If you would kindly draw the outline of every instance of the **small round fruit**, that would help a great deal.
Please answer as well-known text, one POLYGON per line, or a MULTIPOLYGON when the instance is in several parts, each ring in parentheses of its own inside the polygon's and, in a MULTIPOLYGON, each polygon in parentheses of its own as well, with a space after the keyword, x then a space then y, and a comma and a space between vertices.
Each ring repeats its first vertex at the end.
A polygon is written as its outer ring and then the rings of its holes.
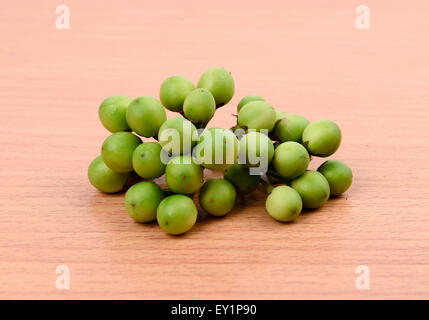
POLYGON ((129 103, 133 100, 129 97, 124 95, 115 95, 104 99, 99 108, 98 112, 99 118, 104 127, 109 131, 113 133, 121 131, 129 131, 130 129, 126 120, 126 114, 129 103))
POLYGON ((160 144, 155 142, 145 142, 138 146, 134 151, 132 161, 133 167, 135 172, 141 177, 145 179, 152 179, 157 178, 161 176, 165 173, 165 169, 166 165, 161 161, 161 153, 165 152, 162 148, 160 144))
POLYGON ((251 175, 248 168, 243 164, 234 164, 224 172, 224 178, 231 182, 234 186, 238 194, 249 194, 253 192, 258 186, 261 180, 260 175, 251 175))
POLYGON ((161 126, 159 130, 158 135, 159 142, 165 151, 170 154, 176 155, 181 154, 185 154, 190 153, 198 140, 198 136, 196 127, 188 120, 181 117, 173 117, 164 122, 161 126))
POLYGON ((329 120, 319 120, 308 125, 303 132, 302 137, 302 144, 306 147, 310 154, 321 157, 327 157, 333 154, 339 148, 341 141, 341 131, 339 127, 333 122, 329 120))
POLYGON ((160 88, 160 99, 163 105, 169 110, 175 112, 181 112, 183 109, 183 104, 187 95, 195 88, 194 84, 188 78, 181 76, 176 75, 168 77, 162 84, 160 88))
POLYGON ((292 181, 291 186, 298 192, 302 199, 304 208, 312 209, 321 207, 329 198, 330 192, 329 184, 325 177, 320 173, 316 171, 312 171, 308 170, 302 175, 296 179, 292 181))
POLYGON ((90 182, 94 187, 103 192, 108 193, 113 193, 121 191, 124 187, 130 173, 118 173, 107 167, 103 160, 101 156, 97 156, 91 163, 88 168, 88 177, 90 182))
POLYGON ((341 194, 345 192, 351 186, 353 177, 351 169, 343 162, 336 160, 328 160, 321 165, 318 170, 327 180, 329 184, 330 188, 330 194, 336 196, 341 194))
POLYGON ((310 160, 309 154, 305 148, 301 144, 292 141, 288 141, 280 144, 275 150, 274 155, 272 162, 276 172, 280 174, 283 178, 288 179, 293 179, 299 176, 305 172, 309 164, 310 160))
POLYGON ((231 130, 220 128, 211 128, 204 131, 194 149, 194 156, 203 167, 216 171, 223 171, 225 170, 235 163, 238 157, 238 139, 231 130))
POLYGON ((216 104, 214 99, 212 95, 208 90, 201 88, 197 88, 187 95, 183 105, 183 110, 186 117, 189 120, 193 123, 204 125, 208 123, 214 115, 216 108, 216 104))
POLYGON ((304 130, 310 123, 307 119, 300 115, 296 114, 288 114, 276 124, 274 130, 274 137, 281 142, 292 141, 296 142, 301 143, 302 139, 302 135, 304 130))
POLYGON ((239 142, 239 162, 244 164, 244 163, 251 167, 256 167, 267 168, 273 157, 274 151, 274 146, 271 140, 265 135, 261 133, 257 132, 250 132, 243 136, 239 142))
POLYGON ((266 101, 265 99, 257 95, 250 95, 243 97, 240 101, 237 107, 237 112, 239 112, 243 106, 250 102, 255 101, 266 101))
POLYGON ((153 182, 149 181, 143 181, 132 186, 126 193, 125 198, 125 202, 126 208, 128 215, 136 221, 141 223, 145 223, 150 222, 155 220, 158 206, 162 200, 164 196, 162 191, 158 185, 153 182))
POLYGON ((175 193, 190 195, 199 190, 202 185, 204 180, 202 167, 195 163, 191 156, 179 156, 170 160, 166 167, 166 182, 169 188, 175 193))
POLYGON ((241 109, 238 115, 238 124, 241 128, 248 129, 253 129, 257 131, 264 129, 266 129, 268 132, 272 130, 275 124, 276 120, 276 113, 273 107, 268 103, 264 101, 254 101, 248 103, 243 107, 241 109))
POLYGON ((180 235, 190 230, 194 225, 197 219, 198 211, 192 199, 183 195, 171 195, 162 200, 157 209, 157 220, 160 227, 167 233, 173 235, 180 235))
POLYGON ((116 132, 105 139, 102 145, 101 151, 101 155, 106 165, 113 170, 117 172, 129 172, 133 170, 132 159, 134 150, 142 143, 141 139, 135 135, 129 132, 116 132))
POLYGON ((223 68, 211 68, 204 72, 199 79, 197 87, 200 88, 205 88, 211 92, 216 102, 216 106, 219 107, 223 106, 231 100, 234 94, 235 87, 233 79, 230 72, 223 68))
POLYGON ((164 108, 160 102, 156 99, 152 97, 148 96, 142 96, 135 99, 129 104, 126 116, 127 122, 131 129, 139 135, 145 137, 153 137, 157 134, 160 127, 166 120, 166 113, 164 108))
POLYGON ((302 201, 300 196, 297 191, 290 187, 286 186, 279 186, 274 188, 268 196, 266 200, 266 209, 269 214, 273 218, 278 221, 285 222, 289 222, 294 220, 300 215, 302 208, 302 201))
POLYGON ((233 208, 235 203, 236 197, 236 191, 233 185, 227 180, 220 178, 211 179, 204 183, 199 193, 199 202, 201 206, 205 211, 211 215, 218 216, 223 216, 230 212, 233 208))

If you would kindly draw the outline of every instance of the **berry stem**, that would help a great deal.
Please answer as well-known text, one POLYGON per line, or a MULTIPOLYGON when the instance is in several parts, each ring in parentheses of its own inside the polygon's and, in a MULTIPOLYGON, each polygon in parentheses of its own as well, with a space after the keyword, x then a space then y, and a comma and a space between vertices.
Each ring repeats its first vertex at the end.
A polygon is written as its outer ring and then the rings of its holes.
POLYGON ((164 188, 166 189, 162 189, 162 193, 163 192, 165 197, 170 196, 175 194, 173 191, 168 188, 164 188))
POLYGON ((289 182, 291 181, 288 181, 284 178, 274 171, 272 170, 268 170, 267 174, 266 174, 268 178, 271 177, 277 179, 281 182, 287 184, 291 183, 289 182))
POLYGON ((198 129, 205 129, 207 125, 207 123, 194 123, 195 127, 198 129))
POLYGON ((266 181, 262 178, 261 177, 261 182, 264 186, 265 188, 267 193, 270 194, 274 188, 274 186, 266 181))

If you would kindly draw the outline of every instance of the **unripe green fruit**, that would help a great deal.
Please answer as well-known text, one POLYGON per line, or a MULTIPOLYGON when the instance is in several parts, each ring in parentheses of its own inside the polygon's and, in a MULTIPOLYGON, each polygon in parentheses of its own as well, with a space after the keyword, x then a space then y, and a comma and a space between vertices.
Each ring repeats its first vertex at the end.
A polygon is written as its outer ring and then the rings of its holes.
POLYGON ((166 165, 162 162, 161 157, 161 153, 165 153, 160 144, 155 142, 145 142, 138 146, 134 151, 132 161, 133 167, 135 172, 141 177, 145 179, 152 179, 160 177, 164 174, 166 165))
POLYGON ((341 141, 341 131, 339 127, 333 122, 329 120, 320 120, 309 124, 305 129, 302 136, 302 143, 307 149, 311 155, 322 157, 327 157, 333 154, 339 148, 341 141))
POLYGON ((128 215, 136 221, 141 223, 145 223, 150 222, 156 219, 157 208, 159 204, 162 200, 164 196, 162 191, 159 186, 154 183, 150 181, 143 181, 132 186, 126 193, 125 198, 125 202, 126 208, 128 215))
POLYGON ((100 191, 107 193, 113 193, 118 192, 122 190, 129 176, 129 173, 118 173, 109 168, 104 162, 101 156, 97 156, 91 163, 88 168, 88 177, 91 184, 100 191))
POLYGON ((302 201, 300 196, 297 191, 290 187, 286 186, 279 186, 274 188, 268 196, 266 200, 266 209, 269 214, 273 218, 278 221, 285 222, 289 222, 294 220, 300 215, 302 208, 302 201))
POLYGON ((231 100, 233 96, 235 88, 234 81, 229 71, 225 69, 221 68, 211 68, 204 72, 199 79, 197 87, 200 88, 205 88, 211 92, 216 102, 216 106, 219 107, 223 106, 231 100))
POLYGON ((255 167, 260 166, 263 168, 267 168, 273 157, 274 153, 274 146, 271 140, 265 135, 261 133, 257 132, 250 132, 243 136, 239 142, 239 159, 240 163, 244 163, 250 167, 255 167))
POLYGON ((167 233, 173 235, 180 235, 190 230, 194 225, 197 219, 198 211, 192 199, 183 195, 172 195, 162 200, 157 209, 157 218, 159 226, 167 233))
POLYGON ((302 175, 296 179, 292 181, 291 185, 300 195, 302 199, 304 208, 312 209, 321 207, 329 198, 330 194, 330 189, 329 184, 325 177, 320 173, 316 171, 312 171, 308 170, 302 175))
POLYGON ((224 172, 224 178, 231 182, 234 186, 237 192, 241 194, 249 194, 253 192, 258 186, 261 180, 260 175, 250 175, 249 169, 243 164, 234 164, 224 172))
POLYGON ((204 181, 203 171, 202 167, 195 163, 191 156, 179 156, 170 160, 166 168, 166 182, 169 188, 175 193, 190 195, 199 190, 202 185, 204 181))
POLYGON ((266 101, 265 99, 257 95, 250 95, 243 97, 240 101, 237 107, 237 112, 240 112, 241 108, 248 103, 254 101, 266 101))
POLYGON ((238 157, 238 140, 231 130, 220 128, 211 128, 204 131, 199 140, 194 150, 194 156, 203 167, 216 171, 223 171, 225 170, 235 163, 238 157))
POLYGON ((117 172, 129 172, 133 170, 132 159, 134 150, 142 143, 141 139, 135 135, 129 132, 116 132, 105 139, 102 145, 101 151, 101 155, 106 165, 113 170, 117 172))
POLYGON ((276 124, 274 130, 274 136, 279 142, 293 141, 301 143, 302 139, 302 135, 304 130, 310 123, 307 119, 300 115, 296 114, 288 114, 278 122, 276 124))
POLYGON ((145 137, 152 137, 156 136, 160 127, 166 120, 166 113, 164 108, 159 101, 152 97, 148 96, 142 96, 135 99, 129 104, 126 116, 127 122, 131 129, 139 135, 145 137))
POLYGON ((196 127, 188 120, 181 117, 174 117, 169 119, 163 123, 159 130, 158 135, 159 142, 165 151, 173 155, 184 154, 190 153, 198 140, 198 136, 196 127))
POLYGON ((272 163, 277 173, 279 173, 283 178, 288 179, 293 179, 299 176, 305 172, 309 164, 310 160, 309 154, 305 148, 301 144, 291 141, 280 144, 275 150, 273 159, 272 163))
POLYGON ((351 186, 353 177, 351 169, 343 162, 336 160, 328 160, 321 165, 318 170, 327 180, 329 184, 330 188, 330 195, 336 196, 341 194, 348 190, 349 187, 351 186))
POLYGON ((238 124, 241 128, 248 129, 253 129, 257 131, 264 129, 266 129, 268 132, 272 130, 276 121, 276 113, 273 107, 268 103, 264 101, 253 101, 248 103, 243 107, 241 109, 238 115, 238 124))
POLYGON ((199 193, 199 202, 201 206, 205 211, 211 215, 218 216, 223 216, 230 212, 233 208, 235 203, 236 197, 236 191, 231 183, 227 180, 220 178, 211 179, 204 183, 199 193))
POLYGON ((210 121, 214 114, 216 109, 216 104, 214 99, 212 95, 208 90, 201 88, 197 88, 188 94, 184 102, 183 106, 183 110, 186 117, 189 120, 193 123, 203 125, 207 124, 210 121))
POLYGON ((162 84, 160 88, 160 99, 163 105, 169 110, 175 112, 181 112, 183 109, 183 104, 187 95, 195 88, 194 84, 188 78, 181 76, 176 75, 168 77, 162 84))
POLYGON ((98 112, 100 121, 106 129, 112 133, 122 131, 129 131, 130 129, 126 120, 126 114, 128 106, 132 99, 130 97, 123 95, 115 95, 104 99, 99 108, 98 112))

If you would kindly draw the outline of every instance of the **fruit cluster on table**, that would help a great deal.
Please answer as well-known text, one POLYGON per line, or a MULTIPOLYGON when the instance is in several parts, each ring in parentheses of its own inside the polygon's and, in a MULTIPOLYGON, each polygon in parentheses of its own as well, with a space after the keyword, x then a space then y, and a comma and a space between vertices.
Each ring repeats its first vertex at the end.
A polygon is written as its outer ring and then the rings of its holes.
POLYGON ((338 160, 327 160, 315 171, 307 169, 312 157, 328 157, 335 153, 341 142, 341 130, 333 121, 321 120, 310 123, 305 117, 297 114, 289 114, 275 108, 262 97, 251 94, 241 99, 237 107, 237 125, 231 129, 217 128, 204 129, 217 109, 228 103, 234 95, 235 85, 230 72, 222 68, 211 68, 202 74, 196 86, 188 78, 181 76, 169 76, 160 87, 159 100, 149 96, 143 96, 133 99, 123 95, 117 95, 106 98, 99 107, 99 118, 104 127, 112 133, 102 144, 101 154, 92 161, 88 169, 88 177, 91 184, 103 193, 114 193, 126 190, 125 205, 128 215, 137 222, 145 223, 157 220, 160 227, 169 234, 178 235, 189 231, 197 221, 198 209, 192 198, 197 191, 200 208, 212 216, 224 216, 232 210, 236 202, 237 194, 250 194, 262 183, 267 192, 266 210, 271 217, 282 222, 294 221, 304 208, 314 209, 320 207, 331 197, 344 193, 352 184, 352 171, 346 164, 338 160), (213 178, 204 182, 204 169, 223 172, 225 178, 213 178), (164 176, 168 189, 162 189, 152 180, 164 176), (165 108, 179 114, 167 120, 165 108), (143 180, 129 186, 136 176, 143 180), (173 130, 179 139, 170 138, 173 130), (211 152, 205 153, 208 141, 211 152), (153 139, 144 142, 141 137, 153 139), (254 155, 259 156, 258 161, 254 162, 254 155))

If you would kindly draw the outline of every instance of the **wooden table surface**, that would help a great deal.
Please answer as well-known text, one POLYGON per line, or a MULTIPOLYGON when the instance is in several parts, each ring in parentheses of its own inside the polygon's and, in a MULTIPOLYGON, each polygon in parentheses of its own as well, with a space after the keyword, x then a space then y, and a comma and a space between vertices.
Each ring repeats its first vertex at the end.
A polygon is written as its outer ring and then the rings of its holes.
MULTIPOLYGON (((429 298, 429 58, 429 1, 410 0, 406 2, 350 0, 304 1, 216 1, 209 5, 202 1, 42 1, 2 0, 0 14, 0 169, 0 298, 119 298, 168 299, 253 298, 257 299, 316 298, 429 298), (303 214, 292 224, 277 223, 264 210, 265 195, 262 189, 242 200, 226 218, 202 218, 189 233, 181 237, 171 237, 162 232, 156 224, 142 225, 133 222, 124 211, 124 195, 106 195, 96 191, 87 181, 87 166, 99 152, 101 143, 108 134, 98 120, 97 109, 103 98, 115 94, 157 96, 160 84, 169 75, 182 74, 196 81, 204 69, 219 65, 230 70, 236 82, 236 94, 229 104, 218 111, 210 125, 228 127, 234 124, 233 114, 240 97, 252 93, 264 96, 276 107, 288 112, 300 113, 311 120, 330 119, 338 123, 343 131, 342 147, 333 157, 349 164, 354 172, 354 183, 345 195, 329 202, 318 211, 303 214), (370 6, 371 30, 355 29, 356 9, 361 3, 370 6), (65 3, 70 9, 70 30, 58 30, 55 25, 57 5, 65 3), (362 265, 369 267, 370 290, 357 290, 355 269, 362 265), (57 265, 66 265, 70 271, 70 290, 56 289, 57 265)), ((317 168, 322 159, 314 159, 310 168, 317 168)))

